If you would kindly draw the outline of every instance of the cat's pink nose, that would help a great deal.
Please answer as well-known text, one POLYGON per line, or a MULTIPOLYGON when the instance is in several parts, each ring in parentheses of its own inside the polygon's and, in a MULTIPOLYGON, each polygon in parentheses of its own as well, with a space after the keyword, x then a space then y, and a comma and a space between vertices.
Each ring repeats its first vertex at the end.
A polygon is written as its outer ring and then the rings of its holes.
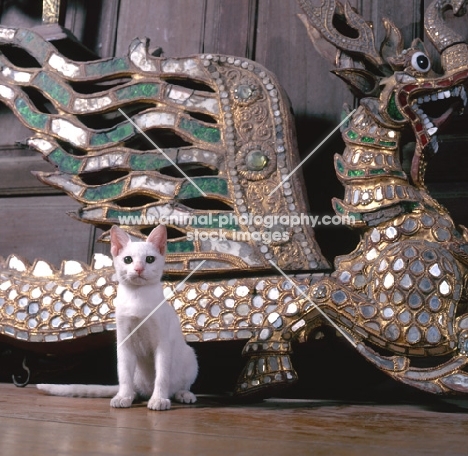
POLYGON ((143 266, 136 265, 134 268, 135 272, 137 272, 138 275, 142 275, 140 274, 142 273, 144 269, 143 266))

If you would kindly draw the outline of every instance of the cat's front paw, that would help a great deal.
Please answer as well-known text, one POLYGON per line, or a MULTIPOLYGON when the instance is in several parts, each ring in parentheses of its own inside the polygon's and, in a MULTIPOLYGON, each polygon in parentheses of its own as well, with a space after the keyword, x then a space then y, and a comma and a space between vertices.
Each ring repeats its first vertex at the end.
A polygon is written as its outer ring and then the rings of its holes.
POLYGON ((181 390, 176 393, 174 397, 175 400, 180 403, 187 403, 185 404, 195 403, 197 399, 195 395, 192 392, 184 390, 181 390))
POLYGON ((152 397, 149 401, 147 407, 152 410, 159 410, 157 411, 169 410, 171 406, 171 402, 170 399, 166 399, 157 397, 152 397))
POLYGON ((134 397, 132 396, 121 396, 118 394, 112 398, 110 402, 111 407, 118 408, 129 408, 133 402, 134 397))

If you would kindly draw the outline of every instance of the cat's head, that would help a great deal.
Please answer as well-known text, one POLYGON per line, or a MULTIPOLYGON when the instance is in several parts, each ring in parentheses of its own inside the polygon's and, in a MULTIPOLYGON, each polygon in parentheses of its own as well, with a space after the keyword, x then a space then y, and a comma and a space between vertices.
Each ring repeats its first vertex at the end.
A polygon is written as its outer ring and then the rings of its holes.
POLYGON ((164 266, 167 240, 167 233, 165 225, 158 225, 150 234, 147 238, 146 242, 133 242, 128 234, 123 230, 117 226, 113 226, 110 231, 111 245, 111 251, 119 283, 130 285, 139 286, 157 283, 161 280, 164 266))

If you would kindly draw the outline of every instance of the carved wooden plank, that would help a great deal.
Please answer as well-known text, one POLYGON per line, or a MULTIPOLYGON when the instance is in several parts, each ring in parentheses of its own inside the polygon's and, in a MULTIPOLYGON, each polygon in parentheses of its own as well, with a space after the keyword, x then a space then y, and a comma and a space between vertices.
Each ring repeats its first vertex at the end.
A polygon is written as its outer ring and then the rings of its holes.
POLYGON ((258 0, 238 0, 234 2, 214 0, 208 0, 206 4, 206 9, 204 25, 203 48, 203 52, 208 53, 217 53, 252 58, 254 53, 254 48, 256 16, 256 12, 258 0))
POLYGON ((0 256, 5 257, 13 253, 17 254, 31 261, 37 258, 41 258, 53 263, 58 267, 63 259, 72 259, 87 262, 89 258, 90 243, 93 237, 93 228, 74 220, 65 212, 77 210, 79 205, 66 196, 48 196, 47 197, 0 198, 0 256))
POLYGON ((87 32, 86 36, 91 35, 95 35, 95 45, 91 48, 99 55, 103 58, 111 57, 115 55, 115 49, 118 30, 118 23, 120 0, 101 0, 100 19, 98 25, 93 31, 91 27, 87 27, 87 32))
POLYGON ((1 10, 0 23, 5 26, 22 27, 32 27, 41 25, 42 21, 42 1, 32 0, 27 0, 23 1, 1 1, 1 10))
POLYGON ((55 194, 62 193, 57 190, 43 184, 31 174, 31 171, 42 171, 53 172, 55 168, 38 156, 14 157, 0 157, 0 196, 14 196, 32 194, 55 194))
POLYGON ((151 1, 139 0, 122 0, 119 13, 118 34, 116 45, 116 55, 127 54, 129 43, 136 37, 150 37, 152 48, 162 47, 166 56, 183 56, 203 52, 203 38, 206 4, 206 0, 151 1))
POLYGON ((20 123, 20 122, 6 106, 2 104, 0 107, 0 122, 1 128, 0 147, 0 151, 5 145, 10 147, 19 141, 23 141, 31 136, 31 131, 20 123))

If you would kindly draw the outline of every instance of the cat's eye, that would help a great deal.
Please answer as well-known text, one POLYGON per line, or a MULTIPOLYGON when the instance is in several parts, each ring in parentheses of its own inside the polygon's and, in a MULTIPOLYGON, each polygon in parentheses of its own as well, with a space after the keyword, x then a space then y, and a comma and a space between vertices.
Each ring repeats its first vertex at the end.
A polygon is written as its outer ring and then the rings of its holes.
POLYGON ((147 256, 146 258, 146 262, 151 264, 152 263, 155 261, 155 257, 153 256, 147 256))
POLYGON ((133 260, 131 256, 125 256, 123 259, 124 263, 126 264, 130 264, 134 261, 133 260))

